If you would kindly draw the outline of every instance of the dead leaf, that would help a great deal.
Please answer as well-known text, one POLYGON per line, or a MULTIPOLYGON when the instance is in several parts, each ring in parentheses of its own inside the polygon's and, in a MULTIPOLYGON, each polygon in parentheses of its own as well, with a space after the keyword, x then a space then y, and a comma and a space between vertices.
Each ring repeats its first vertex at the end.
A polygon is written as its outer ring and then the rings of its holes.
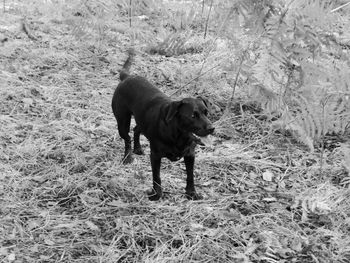
POLYGON ((280 249, 276 249, 276 252, 281 258, 286 259, 290 257, 290 255, 293 255, 294 253, 294 251, 292 249, 288 248, 278 248, 280 249))
POLYGON ((269 203, 271 202, 275 202, 278 200, 274 197, 266 197, 268 198, 263 198, 262 200, 269 203))
POLYGON ((194 231, 203 230, 204 228, 205 227, 201 224, 197 223, 190 223, 190 227, 192 231, 194 231))
POLYGON ((214 183, 211 181, 205 181, 207 182, 203 182, 202 185, 203 186, 210 186, 214 183))
POLYGON ((41 220, 30 220, 28 223, 28 229, 31 230, 32 230, 39 227, 41 224, 41 220))
POLYGON ((267 170, 264 172, 263 171, 262 177, 263 175, 263 180, 271 182, 273 180, 274 174, 271 172, 273 171, 267 170))
POLYGON ((34 102, 35 101, 31 98, 23 98, 22 101, 25 105, 26 106, 32 106, 34 102))
POLYGON ((47 181, 48 179, 47 177, 39 175, 40 176, 34 176, 30 178, 31 180, 36 182, 40 184, 41 184, 47 181))
POLYGON ((312 201, 310 209, 313 213, 322 214, 328 214, 332 210, 328 203, 324 201, 317 201, 317 200, 313 202, 312 201))
POLYGON ((248 188, 254 188, 258 187, 258 184, 255 183, 251 181, 246 181, 245 184, 248 188))
POLYGON ((99 231, 99 227, 92 222, 90 221, 86 221, 85 223, 91 230, 95 231, 99 231))
POLYGON ((277 185, 274 184, 270 185, 262 188, 266 191, 269 192, 275 192, 277 189, 277 185))
POLYGON ((16 255, 13 253, 12 253, 8 255, 8 261, 11 262, 16 260, 16 255))
POLYGON ((293 251, 301 252, 302 250, 302 242, 301 244, 300 240, 293 240, 291 244, 291 249, 295 250, 293 251))
POLYGON ((50 246, 56 245, 55 244, 55 242, 51 241, 53 240, 48 239, 44 239, 44 243, 50 246))
POLYGON ((40 255, 40 259, 44 261, 47 261, 52 257, 48 255, 49 256, 44 255, 40 255))
POLYGON ((218 231, 217 229, 207 229, 204 233, 204 235, 211 237, 213 237, 217 235, 218 231))
POLYGON ((83 203, 88 206, 90 204, 98 204, 102 201, 99 198, 91 196, 85 193, 83 193, 79 195, 80 198, 83 203))
POLYGON ((38 244, 34 244, 33 246, 29 248, 31 252, 36 253, 40 252, 39 251, 39 245, 38 244))
POLYGON ((280 181, 278 184, 278 187, 282 189, 285 189, 286 187, 286 185, 284 181, 280 181))

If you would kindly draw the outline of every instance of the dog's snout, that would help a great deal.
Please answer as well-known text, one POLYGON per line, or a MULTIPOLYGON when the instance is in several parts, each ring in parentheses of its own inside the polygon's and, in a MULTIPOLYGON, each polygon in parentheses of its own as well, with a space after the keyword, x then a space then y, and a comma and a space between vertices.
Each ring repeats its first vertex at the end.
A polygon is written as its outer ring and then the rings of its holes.
POLYGON ((193 132, 197 135, 201 137, 206 136, 213 133, 215 129, 211 124, 209 124, 199 129, 197 129, 193 132))

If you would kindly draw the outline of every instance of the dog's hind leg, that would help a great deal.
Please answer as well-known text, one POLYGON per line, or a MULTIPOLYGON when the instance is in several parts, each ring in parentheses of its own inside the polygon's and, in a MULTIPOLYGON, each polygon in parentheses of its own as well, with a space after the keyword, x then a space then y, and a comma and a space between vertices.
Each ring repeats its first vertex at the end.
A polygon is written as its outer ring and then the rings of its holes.
POLYGON ((116 114, 116 117, 118 125, 118 129, 120 137, 124 140, 125 144, 125 148, 123 160, 123 164, 128 164, 132 162, 133 161, 131 143, 131 139, 129 135, 131 118, 131 114, 130 113, 122 112, 118 112, 118 114, 116 114))
POLYGON ((133 152, 136 154, 141 155, 145 154, 144 153, 140 144, 140 136, 141 132, 139 128, 140 127, 136 125, 134 128, 134 148, 133 152))

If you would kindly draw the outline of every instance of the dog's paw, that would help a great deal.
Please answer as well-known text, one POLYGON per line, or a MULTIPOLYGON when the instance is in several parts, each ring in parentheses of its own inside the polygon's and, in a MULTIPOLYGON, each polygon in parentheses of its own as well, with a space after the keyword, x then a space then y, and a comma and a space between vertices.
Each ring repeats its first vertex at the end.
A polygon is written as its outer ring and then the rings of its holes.
POLYGON ((190 200, 199 200, 203 199, 203 196, 202 195, 197 193, 198 192, 186 192, 186 198, 190 200))
POLYGON ((158 192, 156 191, 152 188, 153 189, 147 190, 147 194, 150 201, 155 201, 159 200, 162 196, 162 191, 158 192))
POLYGON ((144 155, 144 150, 143 152, 142 148, 135 148, 133 151, 134 154, 140 155, 144 155))

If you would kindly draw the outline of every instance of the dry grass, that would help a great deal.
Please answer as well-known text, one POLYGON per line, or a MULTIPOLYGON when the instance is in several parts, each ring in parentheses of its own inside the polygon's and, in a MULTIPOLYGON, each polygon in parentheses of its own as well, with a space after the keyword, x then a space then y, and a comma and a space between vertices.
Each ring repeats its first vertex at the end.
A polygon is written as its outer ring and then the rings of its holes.
MULTIPOLYGON (((204 194, 204 200, 194 202, 186 200, 183 195, 185 183, 184 165, 180 162, 173 163, 164 160, 162 167, 165 197, 157 202, 149 202, 144 191, 151 186, 151 174, 148 156, 137 157, 134 165, 120 166, 123 145, 116 132, 116 124, 110 108, 111 97, 118 80, 109 71, 115 70, 124 58, 127 44, 124 40, 122 49, 113 44, 97 47, 92 43, 75 41, 66 31, 66 25, 47 21, 44 31, 41 23, 36 24, 36 33, 47 41, 31 42, 23 34, 0 27, 0 32, 9 37, 11 41, 0 48, 0 232, 0 262, 350 262, 350 216, 349 186, 340 182, 347 176, 338 153, 326 152, 326 162, 321 173, 319 153, 311 154, 285 136, 271 133, 268 123, 259 122, 250 115, 238 116, 215 123, 219 134, 232 138, 228 140, 218 138, 214 147, 198 149, 196 168, 196 182, 198 191, 204 194)), ((19 16, 7 14, 0 22, 9 25, 19 22, 19 16)), ((139 57, 140 64, 152 67, 148 61, 139 57)), ((147 75, 140 66, 135 65, 135 70, 147 75)), ((115 38, 124 39, 116 33, 115 38)), ((147 148, 147 140, 142 142, 147 148)))

